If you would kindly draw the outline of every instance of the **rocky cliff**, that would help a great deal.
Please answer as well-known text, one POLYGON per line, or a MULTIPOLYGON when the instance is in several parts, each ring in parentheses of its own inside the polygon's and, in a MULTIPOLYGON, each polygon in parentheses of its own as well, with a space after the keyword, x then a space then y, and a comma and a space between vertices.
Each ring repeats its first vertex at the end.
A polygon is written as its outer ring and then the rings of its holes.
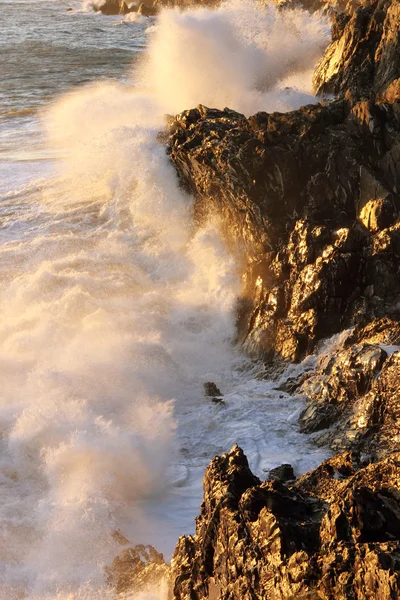
POLYGON ((281 600, 387 600, 400 598, 400 454, 396 453, 378 463, 366 464, 350 453, 339 455, 294 482, 286 483, 276 480, 261 482, 251 474, 243 452, 236 445, 230 453, 213 459, 204 477, 204 498, 194 537, 180 537, 173 558, 170 597, 179 600, 252 600, 256 599, 281 600))
POLYGON ((400 227, 398 221, 400 206, 400 113, 395 104, 343 98, 330 103, 306 106, 295 112, 283 114, 258 113, 248 119, 230 110, 220 111, 199 106, 176 117, 169 143, 170 156, 184 184, 197 198, 197 215, 199 219, 216 212, 222 216, 226 236, 245 264, 244 275, 247 311, 243 333, 247 350, 256 356, 270 357, 275 354, 287 359, 296 360, 311 352, 318 340, 358 323, 368 323, 372 318, 388 316, 397 319, 399 314, 400 227))

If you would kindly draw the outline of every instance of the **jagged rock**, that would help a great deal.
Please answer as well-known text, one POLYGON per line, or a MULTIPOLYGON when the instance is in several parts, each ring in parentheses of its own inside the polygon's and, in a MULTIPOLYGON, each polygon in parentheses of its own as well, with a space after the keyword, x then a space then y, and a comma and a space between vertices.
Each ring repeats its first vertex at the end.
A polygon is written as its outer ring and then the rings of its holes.
POLYGON ((277 480, 283 483, 297 479, 294 473, 293 468, 290 464, 283 464, 269 471, 269 480, 277 480))
POLYGON ((205 383, 204 384, 204 392, 206 396, 215 397, 219 397, 224 396, 214 382, 207 382, 205 383))
POLYGON ((253 600, 258 597, 267 600, 311 599, 346 600, 398 599, 400 592, 400 454, 395 454, 378 463, 362 467, 354 456, 347 454, 330 459, 314 471, 300 478, 293 484, 285 485, 278 481, 259 482, 250 472, 243 452, 236 445, 229 454, 215 458, 207 469, 204 480, 204 499, 196 525, 195 536, 180 537, 172 559, 170 598, 176 600, 209 600, 253 600))
POLYGON ((128 591, 137 593, 141 591, 146 590, 151 586, 156 586, 169 575, 169 569, 164 560, 163 555, 155 550, 152 546, 136 545, 136 546, 127 548, 118 556, 114 560, 111 566, 106 569, 107 577, 107 583, 113 588, 118 595, 128 591))
POLYGON ((398 319, 400 284, 400 167, 400 114, 393 105, 343 99, 327 104, 310 105, 290 113, 258 113, 248 119, 232 110, 219 111, 201 106, 178 115, 173 122, 169 139, 169 153, 183 184, 196 196, 196 219, 201 222, 210 214, 221 214, 225 237, 245 264, 244 285, 246 300, 240 320, 246 349, 252 355, 269 359, 275 354, 287 359, 297 360, 311 352, 318 340, 358 323, 366 324, 370 319, 388 316, 398 319))
POLYGON ((329 444, 336 450, 348 448, 356 449, 379 455, 395 450, 400 451, 400 334, 400 325, 387 319, 371 322, 366 328, 357 328, 335 351, 333 355, 323 356, 316 371, 304 381, 301 391, 307 398, 307 406, 300 418, 301 431, 309 433, 318 431, 322 432, 315 439, 318 443, 329 444))
POLYGON ((393 102, 396 97, 400 99, 399 93, 400 75, 400 38, 399 34, 400 0, 375 0, 364 4, 350 14, 337 13, 333 15, 332 42, 315 70, 313 82, 317 94, 343 94, 350 91, 357 97, 381 97, 393 102))

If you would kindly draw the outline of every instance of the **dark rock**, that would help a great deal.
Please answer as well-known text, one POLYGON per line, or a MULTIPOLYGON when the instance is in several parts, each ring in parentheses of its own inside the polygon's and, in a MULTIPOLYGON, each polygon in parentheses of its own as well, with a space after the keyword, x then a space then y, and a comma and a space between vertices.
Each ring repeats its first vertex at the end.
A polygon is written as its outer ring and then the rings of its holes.
MULTIPOLYGON (((261 483, 250 471, 244 454, 236 445, 230 453, 214 459, 204 475, 204 497, 194 536, 180 537, 172 560, 170 598, 181 600, 306 600, 398 600, 400 596, 400 348, 400 129, 400 0, 376 0, 352 3, 345 0, 327 8, 332 18, 332 42, 317 68, 313 82, 320 93, 338 95, 339 99, 305 107, 287 114, 261 112, 248 118, 230 109, 219 110, 199 105, 169 120, 168 152, 184 187, 196 197, 195 218, 199 226, 212 214, 219 214, 226 242, 243 264, 243 295, 238 322, 244 347, 252 355, 274 366, 282 359, 297 361, 315 350, 322 339, 352 327, 346 334, 331 342, 331 351, 322 354, 315 372, 276 384, 305 395, 308 403, 300 419, 301 430, 313 436, 314 441, 342 452, 296 480, 289 464, 272 470, 268 481, 261 483)), ((321 8, 323 0, 304 0, 312 11, 321 8)), ((205 395, 217 397, 214 389, 205 384, 205 395)))
POLYGON ((238 252, 246 267, 243 278, 245 302, 239 320, 246 349, 252 355, 270 360, 274 355, 297 361, 312 351, 319 340, 356 324, 366 324, 372 319, 387 316, 398 319, 400 308, 398 298, 400 291, 400 225, 398 221, 400 209, 400 113, 390 104, 343 99, 331 103, 307 106, 290 113, 259 113, 249 118, 228 109, 221 111, 200 106, 176 116, 169 140, 169 154, 184 186, 196 196, 196 219, 200 223, 211 213, 221 214, 224 235, 233 250, 238 252))
POLYGON ((294 473, 293 468, 290 464, 283 464, 269 471, 269 480, 278 480, 284 483, 297 479, 294 473))
POLYGON ((346 16, 340 13, 333 14, 332 41, 316 69, 314 76, 314 86, 318 94, 343 94, 350 91, 358 98, 378 96, 392 102, 396 97, 400 99, 400 38, 399 34, 400 0, 374 0, 365 4, 346 16))
POLYGON ((204 384, 204 392, 206 396, 215 397, 219 397, 224 396, 214 382, 207 382, 205 383, 204 384))
POLYGON ((204 480, 204 498, 194 536, 180 537, 172 559, 170 598, 181 600, 191 598, 198 600, 252 600, 259 598, 275 600, 325 599, 334 600, 370 600, 374 598, 398 600, 400 591, 400 454, 395 454, 378 463, 362 467, 350 454, 335 457, 289 486, 277 481, 259 482, 249 471, 246 459, 239 448, 235 447, 231 452, 213 460, 206 472, 204 480))

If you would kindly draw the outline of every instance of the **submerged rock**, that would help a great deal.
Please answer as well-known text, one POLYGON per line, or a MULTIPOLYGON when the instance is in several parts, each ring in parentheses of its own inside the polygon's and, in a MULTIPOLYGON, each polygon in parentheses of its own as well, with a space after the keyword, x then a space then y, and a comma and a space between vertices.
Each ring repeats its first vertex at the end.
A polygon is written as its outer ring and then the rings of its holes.
POLYGON ((252 475, 243 452, 236 446, 228 454, 215 458, 207 469, 204 480, 204 498, 200 515, 197 519, 195 536, 180 537, 172 559, 170 599, 183 600, 191 598, 198 600, 253 600, 258 597, 273 600, 303 599, 358 600, 376 599, 397 600, 400 594, 400 454, 396 453, 378 463, 364 466, 351 454, 340 455, 323 463, 319 468, 287 485, 275 480, 262 483, 252 475))

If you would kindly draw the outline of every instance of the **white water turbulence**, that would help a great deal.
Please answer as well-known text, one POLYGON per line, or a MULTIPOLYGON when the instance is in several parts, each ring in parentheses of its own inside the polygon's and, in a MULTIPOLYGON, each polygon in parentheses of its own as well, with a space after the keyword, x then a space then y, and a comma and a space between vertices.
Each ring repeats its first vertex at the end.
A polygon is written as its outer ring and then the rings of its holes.
POLYGON ((255 2, 237 0, 223 4, 214 11, 204 9, 182 12, 178 9, 161 12, 150 48, 146 74, 149 68, 152 74, 151 86, 158 97, 162 98, 166 111, 173 113, 201 104, 222 109, 227 106, 243 113, 247 116, 261 110, 269 112, 290 110, 315 101, 311 88, 311 78, 315 64, 330 40, 330 26, 327 19, 318 14, 313 15, 303 10, 280 10, 273 4, 261 7, 255 2))
POLYGON ((212 456, 240 442, 249 456, 251 465, 258 473, 289 460, 299 471, 318 463, 322 456, 303 438, 290 416, 302 404, 281 392, 278 398, 271 385, 255 379, 239 349, 234 348, 236 303, 240 293, 240 274, 220 235, 217 219, 194 231, 192 221, 193 200, 183 192, 163 146, 156 140, 167 112, 173 113, 201 102, 223 108, 226 104, 248 113, 261 108, 269 110, 288 105, 288 95, 277 93, 282 78, 306 70, 325 44, 325 25, 298 11, 289 16, 272 8, 262 9, 245 3, 225 5, 215 11, 163 11, 151 37, 148 57, 142 67, 139 87, 103 82, 66 95, 47 111, 44 120, 50 147, 60 155, 58 176, 6 195, 2 201, 0 368, 2 375, 0 415, 0 600, 97 600, 108 597, 104 571, 121 549, 114 534, 118 530, 134 543, 150 543, 170 554, 178 534, 191 529, 200 503, 202 471, 212 456), (203 382, 214 381, 226 392, 227 409, 216 407, 203 398, 203 382))

